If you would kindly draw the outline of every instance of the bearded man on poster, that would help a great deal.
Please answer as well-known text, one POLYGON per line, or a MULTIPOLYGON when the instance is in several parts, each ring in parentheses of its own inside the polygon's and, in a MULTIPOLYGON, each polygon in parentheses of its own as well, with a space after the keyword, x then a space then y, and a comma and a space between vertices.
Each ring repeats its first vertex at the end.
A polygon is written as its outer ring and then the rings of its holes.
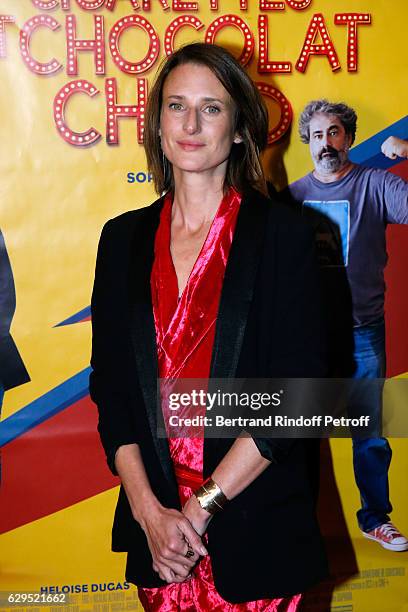
MULTIPOLYGON (((384 270, 387 260, 385 230, 388 223, 408 224, 408 184, 400 178, 384 170, 368 168, 352 163, 349 157, 349 150, 355 139, 357 116, 353 109, 342 103, 334 103, 321 99, 309 103, 300 115, 299 130, 302 142, 309 145, 315 170, 288 187, 290 198, 301 206, 302 212, 320 220, 315 224, 317 250, 325 280, 322 286, 335 288, 343 273, 347 281, 352 319, 352 353, 354 363, 352 373, 354 379, 381 379, 385 377, 384 270)), ((381 435, 382 403, 382 386, 381 382, 362 398, 350 397, 348 409, 351 414, 356 410, 370 415, 371 422, 375 425, 375 436, 362 439, 353 439, 353 459, 355 479, 360 492, 362 508, 357 512, 358 522, 364 536, 379 543, 386 549, 398 551, 408 550, 408 541, 390 521, 389 513, 393 510, 389 499, 388 471, 392 453, 388 441, 381 435)), ((331 311, 332 329, 342 317, 340 310, 344 307, 344 302, 336 305, 338 317, 331 311)), ((337 338, 341 343, 343 333, 337 330, 337 338)))

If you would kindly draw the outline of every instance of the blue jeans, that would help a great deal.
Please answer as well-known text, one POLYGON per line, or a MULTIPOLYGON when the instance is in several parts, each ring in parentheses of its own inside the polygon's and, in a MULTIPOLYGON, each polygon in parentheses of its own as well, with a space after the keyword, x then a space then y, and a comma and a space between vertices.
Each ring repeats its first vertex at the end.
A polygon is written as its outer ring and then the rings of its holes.
MULTIPOLYGON (((382 382, 378 382, 364 390, 363 383, 359 382, 358 393, 350 398, 349 412, 352 416, 356 411, 370 416, 370 421, 377 424, 378 436, 366 439, 353 439, 353 459, 355 479, 360 492, 362 508, 357 512, 357 519, 361 529, 365 531, 371 531, 383 523, 390 520, 388 514, 393 510, 389 498, 388 470, 391 460, 392 452, 388 441, 381 436, 382 402, 382 382)), ((356 367, 353 378, 358 379, 385 379, 385 325, 383 319, 381 322, 354 329, 354 358, 356 367)))

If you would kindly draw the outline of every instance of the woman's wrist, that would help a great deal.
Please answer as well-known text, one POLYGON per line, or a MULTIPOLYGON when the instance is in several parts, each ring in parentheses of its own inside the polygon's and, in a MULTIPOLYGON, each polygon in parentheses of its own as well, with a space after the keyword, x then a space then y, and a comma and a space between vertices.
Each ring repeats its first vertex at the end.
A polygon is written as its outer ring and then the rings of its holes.
POLYGON ((212 515, 215 514, 223 509, 228 500, 219 486, 212 478, 208 478, 194 493, 195 496, 201 508, 208 513, 212 515))
POLYGON ((195 494, 193 494, 190 500, 191 511, 194 517, 199 521, 207 521, 213 515, 209 511, 203 508, 199 502, 195 494))
POLYGON ((201 536, 204 534, 213 515, 208 512, 201 507, 194 493, 188 500, 183 508, 183 513, 197 533, 201 536))
POLYGON ((152 491, 147 491, 138 497, 137 502, 131 503, 130 502, 132 514, 134 518, 140 525, 144 530, 149 519, 150 519, 163 508, 159 501, 155 496, 152 491))

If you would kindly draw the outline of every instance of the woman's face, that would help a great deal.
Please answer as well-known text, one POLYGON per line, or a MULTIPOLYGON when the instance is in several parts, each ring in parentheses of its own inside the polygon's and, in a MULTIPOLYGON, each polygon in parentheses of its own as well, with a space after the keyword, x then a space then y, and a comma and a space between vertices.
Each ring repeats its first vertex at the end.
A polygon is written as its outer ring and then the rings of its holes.
POLYGON ((172 70, 165 81, 163 88, 160 128, 162 149, 166 157, 172 163, 175 180, 180 172, 197 173, 205 173, 209 175, 225 176, 228 159, 233 142, 241 142, 239 135, 234 132, 234 103, 225 88, 210 69, 201 65, 189 63, 180 65, 172 70))

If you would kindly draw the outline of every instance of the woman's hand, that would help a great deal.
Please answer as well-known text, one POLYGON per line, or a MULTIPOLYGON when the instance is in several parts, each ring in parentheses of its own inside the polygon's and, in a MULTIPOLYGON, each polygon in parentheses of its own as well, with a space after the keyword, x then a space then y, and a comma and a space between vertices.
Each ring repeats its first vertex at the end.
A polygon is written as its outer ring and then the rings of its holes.
POLYGON ((200 556, 208 554, 199 535, 193 528, 186 516, 175 509, 169 509, 158 504, 154 509, 150 508, 139 521, 146 535, 149 547, 153 560, 153 568, 159 575, 161 579, 169 583, 176 582, 183 582, 189 575, 200 556), (190 554, 186 556, 190 550, 190 554))
POLYGON ((146 535, 149 547, 153 560, 153 568, 165 582, 184 582, 200 556, 205 556, 207 552, 200 538, 187 519, 180 511, 163 507, 153 493, 146 474, 139 446, 134 443, 120 446, 116 453, 115 460, 115 465, 126 493, 135 520, 140 524, 146 535))
POLYGON ((199 503, 195 495, 192 495, 188 500, 184 506, 182 511, 189 521, 194 529, 199 535, 203 535, 206 531, 209 523, 213 515, 203 509, 199 503))

